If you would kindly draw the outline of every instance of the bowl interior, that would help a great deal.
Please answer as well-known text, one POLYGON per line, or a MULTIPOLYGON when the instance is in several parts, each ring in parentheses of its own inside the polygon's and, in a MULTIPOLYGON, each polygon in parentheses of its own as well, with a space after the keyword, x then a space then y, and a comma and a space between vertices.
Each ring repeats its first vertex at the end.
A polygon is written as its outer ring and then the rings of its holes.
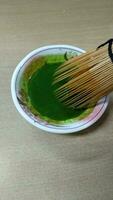
POLYGON ((26 56, 18 65, 13 75, 12 80, 12 96, 16 107, 22 116, 29 122, 37 127, 50 132, 60 133, 64 133, 75 132, 83 129, 95 122, 99 116, 95 118, 93 115, 103 109, 103 113, 104 111, 107 105, 106 101, 107 102, 106 98, 102 99, 100 103, 98 103, 95 107, 86 109, 84 112, 79 115, 80 116, 70 118, 66 120, 57 120, 50 118, 49 119, 46 115, 42 116, 41 113, 36 111, 32 105, 28 94, 28 83, 33 74, 43 66, 45 62, 52 63, 58 63, 59 61, 63 63, 66 60, 74 56, 76 56, 84 52, 84 51, 78 48, 72 46, 64 45, 52 45, 54 46, 49 46, 40 48, 35 50, 26 56))

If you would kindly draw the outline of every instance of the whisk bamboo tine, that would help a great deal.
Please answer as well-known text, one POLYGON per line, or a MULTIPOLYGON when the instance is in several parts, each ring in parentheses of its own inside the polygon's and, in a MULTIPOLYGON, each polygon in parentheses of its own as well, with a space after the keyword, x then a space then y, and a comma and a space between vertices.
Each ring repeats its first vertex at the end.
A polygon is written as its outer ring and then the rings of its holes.
POLYGON ((99 81, 97 82, 94 81, 92 86, 89 89, 89 85, 93 82, 92 81, 90 78, 89 82, 87 82, 78 86, 77 88, 75 87, 74 89, 74 87, 69 89, 67 94, 63 92, 60 92, 58 96, 60 96, 60 100, 63 101, 68 101, 65 99, 69 99, 68 102, 71 103, 74 101, 76 102, 76 101, 82 97, 83 97, 82 100, 85 100, 85 97, 86 95, 89 96, 92 94, 95 95, 95 89, 98 93, 98 89, 99 87, 101 91, 105 86, 104 85, 106 81, 106 85, 109 85, 111 80, 112 83, 113 81, 113 75, 110 75, 107 73, 103 81, 103 77, 101 77, 97 80, 99 81), (73 97, 70 96, 75 96, 73 97))
MULTIPOLYGON (((102 84, 103 86, 103 82, 99 85, 99 89, 98 90, 97 85, 94 85, 93 88, 89 89, 90 88, 85 88, 84 90, 82 89, 81 88, 80 93, 78 93, 72 94, 72 97, 67 95, 67 97, 65 94, 65 98, 64 96, 62 97, 61 98, 62 103, 63 101, 67 103, 65 104, 71 104, 75 102, 78 102, 78 100, 84 101, 87 100, 88 96, 89 97, 95 96, 96 92, 98 93, 101 92, 102 88, 103 90, 102 84), (93 93, 92 93, 92 89, 95 90, 97 91, 93 93)), ((110 78, 105 81, 111 81, 112 82, 113 81, 113 76, 112 79, 112 80, 110 80, 112 78, 109 77, 110 78)), ((105 85, 108 86, 110 85, 111 88, 111 84, 107 84, 105 85)), ((105 92, 105 88, 106 88, 105 86, 104 90, 105 92)))
POLYGON ((71 65, 70 64, 74 63, 75 65, 75 61, 78 62, 76 61, 81 62, 83 61, 92 56, 95 56, 103 53, 106 52, 107 47, 103 47, 103 48, 98 50, 98 54, 97 51, 93 50, 94 51, 89 51, 89 52, 81 54, 81 55, 74 57, 70 59, 60 66, 58 68, 56 73, 54 74, 57 74, 60 69, 63 70, 63 67, 67 67, 71 65))
POLYGON ((113 91, 113 58, 112 47, 113 39, 112 39, 101 45, 102 46, 99 50, 94 50, 79 56, 71 59, 67 61, 62 65, 58 68, 54 75, 54 78, 53 85, 62 82, 64 79, 64 83, 59 86, 56 90, 55 93, 59 100, 65 104, 66 105, 72 107, 78 106, 79 107, 84 106, 97 101, 102 97, 113 91), (104 46, 104 45, 108 43, 108 46, 104 46))
MULTIPOLYGON (((75 64, 76 68, 72 67, 74 68, 69 67, 71 68, 67 67, 70 68, 61 73, 57 75, 55 73, 56 78, 54 78, 54 80, 53 84, 54 84, 63 80, 71 76, 73 76, 73 72, 75 76, 78 76, 79 74, 84 72, 91 68, 91 67, 99 62, 99 60, 97 60, 97 57, 95 60, 91 60, 89 59, 88 61, 81 64, 77 64, 76 62, 76 66, 75 64)), ((102 57, 103 61, 109 59, 109 58, 108 56, 104 57, 106 56, 102 57)))
MULTIPOLYGON (((76 77, 77 76, 73 77, 74 78, 70 80, 66 83, 62 85, 62 86, 57 89, 57 92, 59 89, 59 92, 61 88, 62 89, 68 86, 73 87, 75 87, 77 85, 78 86, 80 81, 81 84, 85 83, 84 82, 83 83, 85 77, 86 78, 88 78, 87 73, 88 75, 89 71, 87 71, 83 73, 76 77), (82 82, 81 80, 82 78, 82 82)), ((96 73, 99 73, 100 70, 105 70, 103 67, 106 63, 104 63, 99 69, 99 65, 102 65, 100 64, 96 65, 93 69, 94 72, 94 69, 98 67, 98 70, 96 70, 96 73), (101 68, 102 66, 102 69, 101 68)), ((108 61, 105 62, 109 63, 109 59, 108 61)), ((110 68, 111 64, 111 62, 109 66, 110 68)), ((90 71, 92 70, 91 68, 90 71)), ((107 66, 108 68, 108 65, 107 66)), ((91 79, 91 76, 90 77, 91 79)), ((88 79, 85 79, 86 80, 88 79)))
MULTIPOLYGON (((73 103, 73 102, 79 100, 77 99, 81 99, 81 97, 85 97, 81 100, 83 101, 87 99, 86 98, 89 96, 90 98, 91 95, 95 95, 95 93, 101 91, 103 88, 104 81, 102 81, 99 85, 98 89, 97 86, 97 84, 96 84, 91 88, 85 87, 87 88, 81 88, 78 94, 76 91, 70 94, 73 95, 77 95, 72 98, 68 100, 65 99, 67 99, 71 96, 68 97, 67 95, 67 98, 63 96, 64 97, 60 99, 63 101, 65 100, 66 102, 73 103), (95 90, 93 93, 92 90, 95 90), (81 94, 80 92, 81 90, 81 94)), ((112 77, 107 77, 105 81, 108 82, 109 81, 110 82, 111 81, 112 83, 113 79, 113 75, 112 77)), ((108 86, 112 84, 110 83, 106 83, 106 85, 104 88, 105 90, 106 86, 108 86)))
MULTIPOLYGON (((81 107, 85 106, 89 104, 93 104, 97 102, 100 98, 100 95, 102 97, 109 94, 112 90, 113 92, 113 88, 111 84, 110 86, 106 88, 106 89, 103 93, 99 93, 95 95, 94 95, 91 97, 87 98, 87 101, 85 100, 81 102, 80 101, 76 101, 78 102, 76 103, 71 104, 70 107, 81 107)), ((67 103, 67 106, 69 106, 69 105, 67 103)), ((66 105, 66 101, 65 104, 66 105)))
MULTIPOLYGON (((75 88, 71 89, 71 93, 70 91, 67 92, 67 96, 65 93, 65 95, 61 93, 57 96, 61 97, 61 101, 65 101, 64 100, 66 101, 66 99, 68 99, 70 100, 68 100, 70 103, 76 100, 77 101, 81 96, 85 96, 86 95, 90 92, 92 92, 92 88, 93 90, 97 89, 97 83, 92 86, 94 87, 88 88, 89 86, 88 82, 86 85, 85 83, 85 88, 83 84, 78 90, 78 88, 74 90, 74 89, 75 88), (75 96, 70 99, 69 99, 71 96, 74 96, 72 95, 77 95, 75 96)), ((99 84, 98 82, 99 87, 103 85, 100 85, 105 83, 104 82, 103 80, 99 80, 102 82, 99 84)), ((109 81, 110 79, 111 78, 113 79, 113 77, 108 77, 106 78, 109 78, 105 80, 105 81, 109 81)))
POLYGON ((91 95, 87 95, 85 99, 84 97, 82 100, 81 96, 78 100, 71 102, 65 102, 65 104, 75 106, 77 106, 81 104, 86 103, 86 100, 88 105, 89 101, 92 102, 94 101, 92 100, 98 99, 99 101, 100 93, 101 92, 101 96, 102 96, 106 93, 107 95, 107 92, 113 89, 112 85, 106 85, 106 87, 104 91, 103 92, 101 91, 99 90, 95 92, 95 93, 91 95))
POLYGON ((72 63, 73 64, 75 65, 75 63, 85 62, 85 59, 86 61, 88 57, 88 60, 90 55, 90 59, 92 55, 94 57, 95 56, 99 56, 101 53, 101 55, 106 52, 106 49, 108 48, 104 47, 103 49, 98 50, 98 54, 97 51, 94 50, 87 53, 85 53, 83 54, 70 59, 60 66, 58 68, 56 72, 55 71, 55 75, 59 75, 57 74, 60 73, 64 70, 66 70, 72 66, 73 67, 72 63))

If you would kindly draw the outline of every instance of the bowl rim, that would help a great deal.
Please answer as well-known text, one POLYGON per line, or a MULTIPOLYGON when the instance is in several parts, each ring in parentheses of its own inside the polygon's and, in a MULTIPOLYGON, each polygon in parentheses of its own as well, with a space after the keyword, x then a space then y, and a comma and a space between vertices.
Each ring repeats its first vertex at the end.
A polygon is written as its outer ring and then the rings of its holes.
MULTIPOLYGON (((11 94, 13 101, 14 104, 16 108, 23 118, 25 118, 29 123, 38 128, 47 132, 55 133, 59 134, 63 134, 77 132, 87 128, 93 124, 102 116, 106 109, 108 105, 109 100, 109 96, 105 97, 105 100, 103 106, 101 110, 95 118, 87 124, 84 124, 83 126, 76 128, 76 127, 72 129, 68 129, 68 127, 63 129, 64 128, 60 129, 61 128, 57 129, 53 128, 54 126, 53 124, 53 127, 47 127, 46 125, 40 124, 39 123, 35 121, 27 115, 20 105, 18 100, 17 98, 15 85, 17 76, 20 69, 25 63, 29 59, 34 55, 40 52, 41 51, 48 49, 57 48, 66 48, 71 49, 77 51, 81 53, 85 53, 85 50, 82 49, 75 46, 63 44, 59 44, 55 45, 53 44, 51 45, 43 46, 36 49, 27 54, 17 65, 13 73, 11 81, 11 94)), ((69 126, 71 126, 70 124, 69 126)))

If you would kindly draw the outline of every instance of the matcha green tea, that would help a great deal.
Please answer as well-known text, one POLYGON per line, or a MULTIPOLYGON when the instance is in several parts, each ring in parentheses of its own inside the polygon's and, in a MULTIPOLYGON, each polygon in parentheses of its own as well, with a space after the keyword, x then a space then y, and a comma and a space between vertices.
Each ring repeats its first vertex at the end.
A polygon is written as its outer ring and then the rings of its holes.
POLYGON ((47 56, 38 58, 32 61, 29 65, 25 71, 20 83, 20 88, 21 100, 25 106, 27 103, 27 106, 30 110, 36 117, 37 114, 41 118, 47 121, 58 123, 67 122, 77 119, 82 118, 90 113, 92 111, 91 107, 90 109, 80 108, 82 109, 72 109, 65 106, 61 103, 59 101, 56 97, 55 94, 55 86, 52 85, 53 81, 53 75, 58 66, 62 64, 65 60, 64 56, 62 55, 49 55, 47 56))

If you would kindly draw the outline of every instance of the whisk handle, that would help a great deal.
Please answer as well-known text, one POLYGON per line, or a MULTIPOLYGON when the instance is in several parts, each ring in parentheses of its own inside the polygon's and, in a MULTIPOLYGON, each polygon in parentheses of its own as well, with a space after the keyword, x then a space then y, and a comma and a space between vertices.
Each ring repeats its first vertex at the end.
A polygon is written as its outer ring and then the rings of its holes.
POLYGON ((113 38, 110 39, 104 43, 98 46, 97 49, 98 49, 106 45, 107 43, 108 45, 108 50, 109 58, 110 56, 112 63, 113 61, 113 51, 112 50, 113 38))

